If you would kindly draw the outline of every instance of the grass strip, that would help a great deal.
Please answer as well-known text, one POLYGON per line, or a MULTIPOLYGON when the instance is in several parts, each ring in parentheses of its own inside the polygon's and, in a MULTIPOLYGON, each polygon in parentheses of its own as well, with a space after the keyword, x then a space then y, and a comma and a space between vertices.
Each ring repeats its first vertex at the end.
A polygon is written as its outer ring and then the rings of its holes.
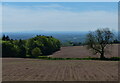
POLYGON ((40 56, 36 58, 38 59, 51 60, 98 60, 111 61, 120 61, 120 57, 114 57, 101 59, 99 58, 90 58, 92 57, 84 58, 55 58, 47 56, 40 56))

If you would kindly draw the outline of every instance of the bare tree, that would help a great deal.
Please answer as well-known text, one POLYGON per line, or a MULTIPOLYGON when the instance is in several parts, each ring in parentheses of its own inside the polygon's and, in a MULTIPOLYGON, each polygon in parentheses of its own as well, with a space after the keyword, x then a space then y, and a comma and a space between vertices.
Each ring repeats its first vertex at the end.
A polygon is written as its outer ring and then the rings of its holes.
POLYGON ((88 49, 92 49, 93 53, 97 54, 98 52, 100 54, 100 58, 103 59, 105 58, 104 53, 105 55, 105 50, 106 46, 112 42, 113 40, 113 33, 107 28, 103 28, 105 29, 97 29, 97 30, 93 32, 89 32, 87 35, 86 40, 87 47, 88 49))

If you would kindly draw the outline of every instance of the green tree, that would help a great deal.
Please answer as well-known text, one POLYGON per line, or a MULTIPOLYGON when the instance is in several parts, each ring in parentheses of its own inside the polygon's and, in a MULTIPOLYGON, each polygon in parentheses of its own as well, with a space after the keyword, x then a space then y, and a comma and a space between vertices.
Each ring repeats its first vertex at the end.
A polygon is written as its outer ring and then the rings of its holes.
POLYGON ((18 57, 18 51, 17 46, 12 44, 8 41, 2 41, 2 57, 18 57))
POLYGON ((27 48, 27 53, 28 55, 32 55, 32 54, 31 50, 36 47, 37 47, 37 46, 34 39, 32 38, 30 39, 28 39, 26 44, 27 48))
POLYGON ((3 43, 2 41, 3 48, 2 46, 3 50, 2 49, 3 53, 3 57, 20 57, 25 58, 27 54, 27 57, 32 56, 30 57, 35 57, 43 55, 47 55, 51 54, 56 51, 60 49, 60 41, 50 36, 45 36, 37 35, 36 37, 28 39, 29 40, 20 40, 22 39, 18 40, 9 40, 9 39, 8 35, 7 38, 4 34, 3 39, 3 43))
POLYGON ((94 32, 91 32, 87 34, 86 42, 88 49, 92 49, 94 51, 92 52, 96 54, 99 53, 100 54, 100 58, 103 59, 105 58, 104 53, 105 55, 105 50, 106 46, 112 42, 113 40, 113 33, 107 28, 103 28, 105 29, 99 29, 94 32))
POLYGON ((3 35, 2 40, 7 41, 11 40, 10 39, 9 36, 7 36, 3 35))
POLYGON ((37 47, 33 49, 32 52, 32 56, 30 57, 37 57, 42 55, 42 54, 41 50, 37 47))
MULTIPOLYGON (((50 36, 41 36, 37 35, 36 37, 32 38, 33 39, 36 46, 37 47, 41 49, 43 55, 47 55, 51 54, 56 51, 60 49, 61 45, 60 47, 60 41, 59 40, 54 38, 50 36)), ((33 42, 32 41, 32 43, 33 43, 33 42)))
POLYGON ((20 46, 19 48, 18 46, 18 51, 19 49, 18 54, 19 52, 18 56, 22 58, 26 58, 26 48, 24 46, 20 46))
POLYGON ((3 42, 4 41, 6 40, 6 36, 4 34, 2 37, 3 42))

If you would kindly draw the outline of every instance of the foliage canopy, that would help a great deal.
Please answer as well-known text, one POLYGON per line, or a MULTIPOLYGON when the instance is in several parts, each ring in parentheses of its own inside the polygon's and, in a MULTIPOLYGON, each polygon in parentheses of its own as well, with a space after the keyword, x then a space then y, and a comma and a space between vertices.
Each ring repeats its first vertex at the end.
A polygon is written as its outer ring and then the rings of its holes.
POLYGON ((50 36, 45 36, 37 35, 36 37, 28 39, 29 40, 23 40, 19 39, 21 40, 17 40, 9 39, 8 35, 7 37, 3 36, 2 45, 2 57, 20 57, 24 58, 28 56, 25 55, 28 55, 30 57, 36 57, 44 55, 49 55, 56 51, 60 50, 61 44, 59 40, 54 38, 50 36))

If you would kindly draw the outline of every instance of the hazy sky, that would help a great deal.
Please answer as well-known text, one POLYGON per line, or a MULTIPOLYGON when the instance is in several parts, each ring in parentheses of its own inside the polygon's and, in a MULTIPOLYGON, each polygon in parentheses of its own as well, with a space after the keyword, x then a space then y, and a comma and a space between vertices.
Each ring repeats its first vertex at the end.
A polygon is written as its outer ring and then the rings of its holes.
POLYGON ((116 2, 102 2, 104 3, 98 2, 5 2, 2 4, 3 18, 3 32, 12 32, 31 31, 84 31, 95 30, 98 28, 104 28, 108 27, 112 30, 117 30, 118 28, 118 3, 116 2))

